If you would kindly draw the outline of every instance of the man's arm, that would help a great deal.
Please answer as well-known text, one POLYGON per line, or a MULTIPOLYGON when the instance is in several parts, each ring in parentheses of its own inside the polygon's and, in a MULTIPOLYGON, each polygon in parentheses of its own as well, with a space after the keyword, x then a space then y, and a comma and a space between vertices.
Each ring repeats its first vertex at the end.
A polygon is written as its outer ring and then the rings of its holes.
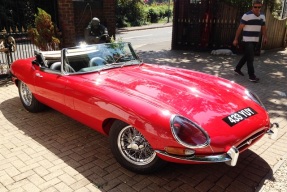
POLYGON ((245 25, 244 24, 240 24, 236 32, 235 37, 233 43, 233 44, 235 47, 238 46, 238 39, 245 25))
POLYGON ((262 36, 263 36, 262 40, 265 45, 267 42, 267 29, 265 25, 261 27, 262 36))

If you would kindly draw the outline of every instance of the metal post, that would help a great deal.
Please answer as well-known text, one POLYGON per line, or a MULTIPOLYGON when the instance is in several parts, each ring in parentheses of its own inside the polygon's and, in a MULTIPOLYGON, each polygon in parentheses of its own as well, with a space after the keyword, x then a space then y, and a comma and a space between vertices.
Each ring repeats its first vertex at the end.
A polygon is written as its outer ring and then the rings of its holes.
POLYGON ((168 0, 168 18, 167 23, 169 23, 170 15, 170 0, 168 0))
POLYGON ((287 13, 286 8, 286 4, 287 4, 286 0, 284 0, 282 7, 281 13, 280 17, 281 15, 281 19, 285 19, 287 16, 287 15, 286 11, 287 13))

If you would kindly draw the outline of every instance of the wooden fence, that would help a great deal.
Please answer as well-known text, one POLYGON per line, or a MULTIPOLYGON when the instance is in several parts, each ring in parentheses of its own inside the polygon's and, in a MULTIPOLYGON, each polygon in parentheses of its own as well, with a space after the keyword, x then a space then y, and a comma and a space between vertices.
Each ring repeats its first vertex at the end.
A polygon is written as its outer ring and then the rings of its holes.
POLYGON ((286 34, 287 36, 286 29, 287 19, 281 20, 279 20, 273 17, 269 8, 266 11, 266 19, 267 31, 268 43, 265 45, 262 44, 262 49, 266 50, 280 48, 285 48, 287 44, 286 43, 286 34))

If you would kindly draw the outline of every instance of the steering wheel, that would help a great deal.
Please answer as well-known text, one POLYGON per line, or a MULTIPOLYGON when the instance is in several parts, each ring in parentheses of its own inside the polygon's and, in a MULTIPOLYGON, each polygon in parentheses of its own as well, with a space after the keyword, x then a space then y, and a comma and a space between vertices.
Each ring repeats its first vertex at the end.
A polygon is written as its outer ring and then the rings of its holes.
POLYGON ((98 66, 107 64, 107 63, 103 58, 99 57, 95 57, 93 58, 89 61, 89 65, 90 67, 93 66, 98 66))
POLYGON ((116 63, 121 61, 122 59, 126 61, 127 61, 127 56, 130 61, 131 59, 130 60, 131 55, 129 54, 122 54, 120 55, 118 56, 120 57, 115 58, 116 62, 115 60, 116 63))

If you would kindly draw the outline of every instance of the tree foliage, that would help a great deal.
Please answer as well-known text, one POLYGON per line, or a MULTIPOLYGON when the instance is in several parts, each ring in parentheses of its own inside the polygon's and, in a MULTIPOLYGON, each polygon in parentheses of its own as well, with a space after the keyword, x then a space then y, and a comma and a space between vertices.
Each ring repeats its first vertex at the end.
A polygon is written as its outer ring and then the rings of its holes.
POLYGON ((143 11, 143 4, 142 0, 118 0, 117 5, 117 9, 116 7, 117 12, 116 17, 118 27, 125 27, 129 25, 129 24, 133 26, 138 26, 142 25, 145 21, 145 14, 143 11))
POLYGON ((173 3, 169 3, 173 0, 122 0, 118 0, 117 3, 117 8, 116 19, 117 27, 137 26, 143 25, 150 22, 152 23, 156 23, 160 20, 164 18, 170 17, 172 12, 172 7, 169 5, 173 5, 173 3))
MULTIPOLYGON (((281 13, 282 9, 282 6, 284 1, 282 0, 262 0, 263 4, 264 4, 269 7, 272 13, 276 18, 280 18, 281 13)), ((222 1, 237 7, 240 7, 242 9, 246 9, 251 7, 252 5, 252 0, 222 0, 222 1)))
POLYGON ((45 51, 50 50, 54 50, 59 49, 60 42, 59 38, 59 34, 56 28, 51 20, 51 16, 43 10, 39 8, 38 9, 38 13, 35 17, 35 27, 29 26, 28 29, 28 33, 31 38, 33 43, 41 50, 45 51))
MULTIPOLYGON (((248 8, 252 6, 252 0, 221 0, 224 2, 231 4, 235 6, 240 7, 248 8)), ((272 9, 273 9, 274 5, 279 3, 275 0, 262 0, 263 3, 267 5, 272 9)))

